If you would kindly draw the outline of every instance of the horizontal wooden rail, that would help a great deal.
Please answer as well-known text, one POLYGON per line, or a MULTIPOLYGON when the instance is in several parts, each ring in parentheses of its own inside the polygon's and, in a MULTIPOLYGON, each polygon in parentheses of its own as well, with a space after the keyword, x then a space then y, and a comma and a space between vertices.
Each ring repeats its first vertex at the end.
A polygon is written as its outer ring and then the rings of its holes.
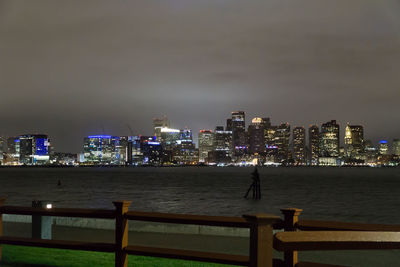
POLYGON ((175 249, 165 248, 147 247, 143 246, 128 246, 124 249, 128 254, 135 255, 149 256, 156 257, 171 258, 187 260, 199 261, 206 262, 210 262, 235 265, 246 266, 249 264, 249 257, 241 255, 234 255, 218 253, 197 251, 175 249))
POLYGON ((322 230, 331 231, 347 231, 345 230, 354 231, 372 231, 395 232, 400 232, 400 225, 391 225, 377 224, 355 223, 342 222, 332 221, 308 220, 300 220, 296 225, 298 229, 305 231, 324 231, 322 230))
POLYGON ((300 262, 296 264, 295 267, 347 267, 349 266, 337 265, 327 264, 321 263, 305 262, 300 262))
POLYGON ((71 217, 96 218, 115 219, 115 210, 95 209, 89 209, 67 208, 52 208, 50 209, 44 208, 28 207, 14 206, 0 206, 0 214, 5 214, 28 215, 37 215, 48 216, 71 217))
POLYGON ((130 220, 144 221, 159 222, 167 223, 188 224, 200 225, 219 226, 233 227, 244 228, 249 228, 249 224, 244 218, 238 217, 209 216, 198 215, 182 214, 158 213, 151 212, 131 211, 127 211, 126 218, 130 220))
POLYGON ((106 243, 84 242, 76 241, 54 240, 36 239, 1 236, 0 239, 0 244, 14 245, 25 246, 41 247, 50 248, 67 249, 76 250, 95 251, 102 252, 115 252, 115 245, 111 243, 106 243))
MULTIPOLYGON (((160 213, 148 212, 134 211, 130 211, 125 215, 128 220, 146 221, 166 223, 187 224, 199 225, 216 226, 226 227, 245 228, 249 228, 249 223, 243 218, 239 217, 217 216, 194 215, 188 214, 182 214, 160 213)), ((282 229, 283 225, 282 220, 278 219, 274 225, 274 229, 282 229)))
POLYGON ((302 231, 298 232, 280 232, 275 234, 274 239, 274 249, 281 251, 293 251, 316 250, 365 250, 372 249, 376 250, 385 249, 400 249, 400 232, 373 232, 351 231, 302 231))

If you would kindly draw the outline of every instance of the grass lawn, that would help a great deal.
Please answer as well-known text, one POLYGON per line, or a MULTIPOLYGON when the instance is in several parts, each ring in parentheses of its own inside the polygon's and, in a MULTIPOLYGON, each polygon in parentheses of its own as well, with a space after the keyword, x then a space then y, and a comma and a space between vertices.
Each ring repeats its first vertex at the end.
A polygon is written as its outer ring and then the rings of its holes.
MULTIPOLYGON (((91 252, 71 250, 53 249, 31 247, 4 245, 2 246, 2 259, 0 266, 9 267, 81 267, 94 266, 99 267, 101 266, 114 267, 114 254, 112 253, 91 252)), ((163 266, 170 267, 174 266, 195 267, 218 267, 229 266, 226 265, 177 260, 150 257, 136 256, 128 255, 128 266, 148 267, 151 266, 163 266)))

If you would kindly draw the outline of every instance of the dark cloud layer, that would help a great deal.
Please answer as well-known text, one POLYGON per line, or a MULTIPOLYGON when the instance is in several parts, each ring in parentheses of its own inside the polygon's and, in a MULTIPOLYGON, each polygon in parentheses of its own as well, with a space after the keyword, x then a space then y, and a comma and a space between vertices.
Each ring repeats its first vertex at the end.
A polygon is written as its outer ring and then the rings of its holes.
POLYGON ((0 111, 1 135, 11 135, 29 132, 45 132, 52 137, 57 150, 78 152, 81 148, 83 136, 95 133, 130 134, 127 125, 131 125, 135 133, 151 134, 152 117, 167 114, 173 126, 179 128, 187 126, 195 131, 224 123, 232 110, 244 109, 249 119, 255 116, 270 116, 274 124, 287 121, 294 125, 306 125, 338 119, 343 127, 346 122, 365 125, 366 138, 400 138, 400 98, 400 2, 396 0, 378 1, 373 0, 333 1, 306 0, 300 1, 271 0, 265 1, 222 0, 110 1, 4 1, 0 2, 0 111))

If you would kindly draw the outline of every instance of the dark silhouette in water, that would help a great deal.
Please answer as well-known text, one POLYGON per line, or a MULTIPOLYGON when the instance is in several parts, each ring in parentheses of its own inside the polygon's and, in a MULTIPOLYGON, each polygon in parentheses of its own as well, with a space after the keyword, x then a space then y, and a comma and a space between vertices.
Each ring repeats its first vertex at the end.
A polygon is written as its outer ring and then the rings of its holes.
POLYGON ((261 199, 261 198, 260 179, 257 167, 255 167, 255 169, 253 173, 252 172, 252 177, 253 183, 251 184, 244 197, 247 198, 249 193, 252 188, 253 192, 253 199, 261 199))
POLYGON ((59 179, 57 185, 60 186, 61 186, 61 181, 59 179))

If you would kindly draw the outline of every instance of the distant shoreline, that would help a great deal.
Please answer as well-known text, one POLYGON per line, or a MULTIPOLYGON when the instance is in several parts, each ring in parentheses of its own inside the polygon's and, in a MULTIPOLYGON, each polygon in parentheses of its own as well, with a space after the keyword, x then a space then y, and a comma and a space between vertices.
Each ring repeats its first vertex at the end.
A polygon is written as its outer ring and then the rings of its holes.
MULTIPOLYGON (((0 165, 0 168, 10 168, 15 169, 19 168, 23 169, 30 168, 189 168, 193 167, 204 168, 254 168, 255 166, 250 165, 246 166, 220 166, 198 165, 180 165, 174 166, 166 165, 168 166, 146 165, 136 166, 130 165, 126 166, 120 165, 81 165, 77 166, 61 165, 26 165, 18 166, 0 165)), ((400 166, 356 166, 352 165, 332 166, 306 166, 308 165, 302 166, 265 166, 261 165, 256 167, 260 168, 400 168, 400 166)))

